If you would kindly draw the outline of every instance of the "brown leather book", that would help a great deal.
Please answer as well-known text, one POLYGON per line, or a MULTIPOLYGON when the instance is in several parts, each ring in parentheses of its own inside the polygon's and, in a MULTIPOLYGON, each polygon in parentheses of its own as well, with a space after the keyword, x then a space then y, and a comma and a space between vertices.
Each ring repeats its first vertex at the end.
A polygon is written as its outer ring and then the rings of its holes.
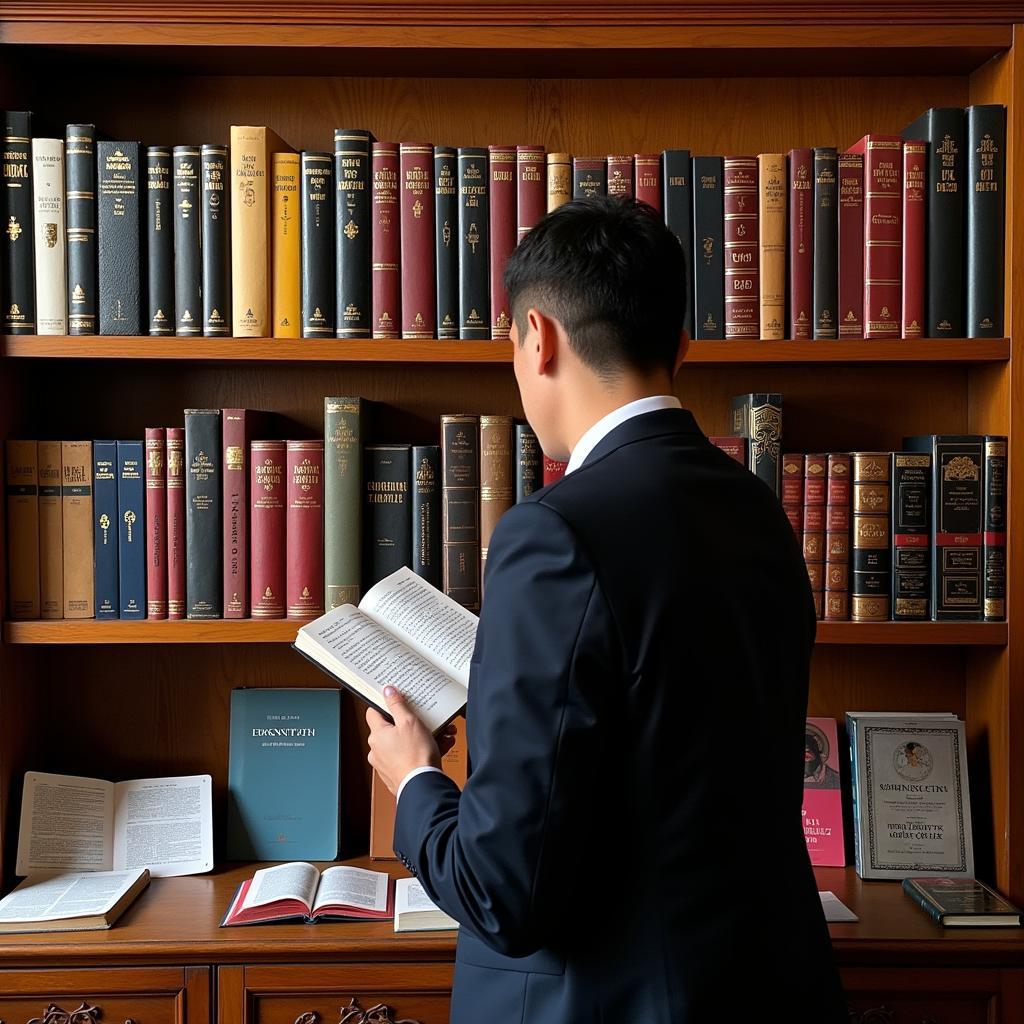
POLYGON ((863 155, 858 153, 843 153, 838 156, 839 185, 838 190, 838 271, 839 339, 863 338, 864 286, 864 166, 863 155))
POLYGON ((755 157, 727 157, 724 162, 725 322, 725 339, 758 339, 760 326, 759 303, 758 165, 755 157))
POLYGON ((550 212, 571 199, 572 193, 572 155, 567 153, 547 153, 547 212, 550 212))
POLYGON ((782 458, 781 503, 798 539, 803 538, 803 524, 804 460, 801 454, 784 454, 782 458))
POLYGON ((8 577, 8 617, 12 619, 35 619, 40 617, 39 506, 38 501, 38 447, 36 441, 7 440, 6 445, 6 494, 8 577))
POLYGON ((760 294, 760 335, 761 339, 780 340, 785 337, 787 199, 786 154, 759 154, 758 163, 760 294))
POLYGON ((517 158, 517 244, 525 235, 545 214, 545 152, 542 146, 521 146, 516 146, 517 158))
POLYGON ((804 456, 804 505, 803 528, 803 553, 809 576, 816 615, 819 620, 823 617, 825 522, 827 487, 827 454, 809 454, 804 456))
POLYGON ((491 339, 506 340, 510 337, 511 313, 503 280, 506 260, 517 244, 517 189, 516 148, 512 146, 490 146, 488 155, 489 177, 489 214, 491 339))
POLYGON ((44 619, 59 619, 63 617, 63 521, 61 491, 61 443, 57 441, 40 441, 38 446, 40 599, 40 617, 44 619))
POLYGON ((92 477, 92 441, 63 441, 62 448, 63 572, 64 578, 64 618, 92 618, 94 613, 93 514, 92 477))
POLYGON ((723 451, 746 469, 748 464, 747 449, 747 438, 733 435, 721 436, 714 436, 708 435, 708 441, 723 451))
POLYGON ((607 195, 631 199, 634 195, 634 163, 632 155, 610 154, 607 158, 607 195))
POLYGON ((402 323, 401 334, 404 339, 432 339, 435 335, 436 311, 435 264, 434 147, 428 144, 402 143, 400 147, 400 199, 401 303, 402 323))
POLYGON ((514 504, 514 484, 512 474, 513 421, 511 416, 497 415, 480 415, 481 493, 481 581, 484 573, 489 540, 502 514, 514 504))
POLYGON ((824 620, 845 620, 849 618, 849 559, 851 504, 851 460, 849 455, 844 453, 831 453, 828 457, 824 599, 824 620))

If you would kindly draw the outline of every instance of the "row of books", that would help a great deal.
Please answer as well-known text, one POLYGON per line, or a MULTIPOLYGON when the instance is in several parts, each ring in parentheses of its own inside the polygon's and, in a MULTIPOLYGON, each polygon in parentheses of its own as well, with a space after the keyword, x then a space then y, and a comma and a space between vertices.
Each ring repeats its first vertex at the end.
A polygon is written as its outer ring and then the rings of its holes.
POLYGON ((32 137, 30 112, 6 112, 4 176, 13 187, 0 192, 7 255, 2 304, 5 333, 341 338, 508 339, 512 319, 502 279, 506 258, 541 215, 571 198, 611 195, 641 199, 659 212, 684 246, 693 297, 685 319, 690 336, 706 339, 997 337, 1003 333, 1003 264, 1005 204, 1005 107, 981 106, 931 109, 899 135, 869 134, 843 153, 831 146, 739 157, 692 156, 688 149, 588 158, 525 145, 453 148, 422 143, 380 142, 368 130, 336 129, 333 152, 295 151, 266 127, 231 126, 230 145, 143 146, 137 141, 99 141, 94 125, 68 124, 64 139, 32 137))

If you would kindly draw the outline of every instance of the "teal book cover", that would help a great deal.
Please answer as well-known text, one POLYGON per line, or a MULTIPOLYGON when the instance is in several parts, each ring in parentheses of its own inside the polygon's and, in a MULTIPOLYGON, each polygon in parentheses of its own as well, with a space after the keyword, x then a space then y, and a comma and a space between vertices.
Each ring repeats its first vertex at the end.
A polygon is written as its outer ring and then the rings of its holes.
POLYGON ((231 693, 228 799, 227 859, 232 860, 333 860, 337 856, 339 841, 339 773, 340 689, 240 688, 231 693))

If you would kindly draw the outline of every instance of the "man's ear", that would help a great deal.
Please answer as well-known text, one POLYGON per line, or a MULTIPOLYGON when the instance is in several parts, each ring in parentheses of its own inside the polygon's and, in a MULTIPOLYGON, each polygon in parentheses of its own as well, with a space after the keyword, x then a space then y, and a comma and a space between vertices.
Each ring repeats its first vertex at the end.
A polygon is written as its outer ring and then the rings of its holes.
POLYGON ((681 333, 672 373, 673 378, 677 374, 686 356, 688 350, 690 339, 687 331, 684 328, 681 333))
POLYGON ((524 344, 527 348, 532 367, 537 374, 543 375, 550 374, 557 365, 560 329, 558 322, 532 306, 527 312, 527 332, 524 344))

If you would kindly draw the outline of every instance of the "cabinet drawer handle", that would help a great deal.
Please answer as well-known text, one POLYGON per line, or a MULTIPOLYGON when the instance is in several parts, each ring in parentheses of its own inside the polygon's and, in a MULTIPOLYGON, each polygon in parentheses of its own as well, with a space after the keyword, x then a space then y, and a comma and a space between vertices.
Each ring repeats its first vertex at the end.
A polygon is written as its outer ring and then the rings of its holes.
MULTIPOLYGON (((420 1024, 422 1023, 411 1019, 394 1019, 391 1008, 385 1004, 379 1003, 365 1010, 360 1007, 354 996, 348 1005, 340 1009, 340 1016, 338 1024, 420 1024)), ((301 1024, 297 1020, 295 1024, 301 1024)))

